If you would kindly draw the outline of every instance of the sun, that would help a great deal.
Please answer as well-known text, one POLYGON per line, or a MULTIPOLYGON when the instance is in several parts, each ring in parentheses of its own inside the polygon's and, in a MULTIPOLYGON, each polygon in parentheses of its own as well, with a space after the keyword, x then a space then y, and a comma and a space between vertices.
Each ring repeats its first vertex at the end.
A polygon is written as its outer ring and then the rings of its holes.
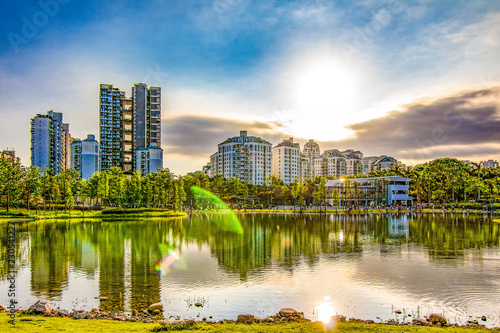
POLYGON ((333 57, 321 57, 310 59, 295 69, 290 84, 290 93, 291 109, 295 115, 289 127, 294 134, 303 137, 321 140, 336 140, 344 138, 351 132, 343 127, 353 122, 353 111, 356 92, 355 85, 355 76, 351 70, 333 57))
POLYGON ((323 59, 306 66, 298 76, 295 86, 295 100, 296 106, 302 110, 317 110, 318 112, 335 111, 335 109, 347 110, 351 109, 354 95, 353 82, 352 74, 347 70, 331 59, 323 59))

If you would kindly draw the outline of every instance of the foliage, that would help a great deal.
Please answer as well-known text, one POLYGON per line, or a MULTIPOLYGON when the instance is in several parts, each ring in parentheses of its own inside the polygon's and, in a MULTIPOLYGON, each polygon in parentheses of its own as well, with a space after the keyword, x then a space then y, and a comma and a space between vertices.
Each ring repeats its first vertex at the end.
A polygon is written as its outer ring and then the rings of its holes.
MULTIPOLYGON (((8 209, 19 207, 56 210, 62 204, 65 210, 92 206, 126 208, 171 208, 179 212, 185 207, 192 209, 204 208, 198 206, 191 190, 193 186, 209 191, 221 199, 232 208, 267 208, 279 205, 323 205, 326 196, 325 187, 327 177, 314 177, 307 179, 295 179, 292 184, 285 184, 276 176, 270 176, 265 181, 265 185, 246 184, 236 177, 226 178, 219 174, 211 178, 200 172, 176 178, 167 170, 162 170, 143 176, 136 172, 130 175, 124 174, 122 170, 116 167, 94 174, 89 180, 82 180, 74 169, 66 170, 56 175, 50 169, 40 170, 35 167, 22 167, 17 160, 1 158, 0 163, 0 205, 8 209)), ((470 165, 453 158, 441 158, 406 170, 398 166, 390 170, 380 170, 370 173, 369 177, 397 175, 410 178, 410 195, 418 202, 446 203, 491 202, 500 199, 500 168, 484 168, 479 164, 470 165)), ((356 183, 347 179, 356 177, 344 177, 349 185, 346 195, 356 198, 358 190, 356 183)), ((333 202, 340 198, 332 197, 333 202)))

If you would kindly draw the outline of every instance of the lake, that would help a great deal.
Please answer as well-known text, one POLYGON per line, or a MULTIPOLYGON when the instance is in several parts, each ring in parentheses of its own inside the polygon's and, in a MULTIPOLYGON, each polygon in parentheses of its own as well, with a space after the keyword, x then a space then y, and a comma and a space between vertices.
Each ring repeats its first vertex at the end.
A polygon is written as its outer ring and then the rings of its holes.
MULTIPOLYGON (((307 318, 318 320, 337 314, 363 319, 411 321, 413 317, 422 317, 433 312, 442 313, 452 322, 461 323, 486 315, 488 327, 500 326, 500 224, 482 215, 466 216, 461 214, 449 215, 375 214, 349 216, 325 215, 295 215, 246 213, 233 218, 228 214, 201 214, 184 218, 126 220, 112 221, 49 221, 16 223, 17 241, 16 251, 18 270, 16 285, 18 308, 26 309, 40 298, 46 298, 56 307, 68 310, 98 308, 120 312, 129 312, 146 308, 152 303, 162 301, 165 315, 189 318, 236 319, 237 315, 247 313, 263 317, 274 314, 284 307, 291 307, 304 312, 307 318), (243 234, 234 231, 233 225, 241 223, 243 234), (204 307, 195 307, 196 302, 202 303, 204 307), (107 297, 101 301, 94 297, 107 297)), ((0 303, 7 305, 7 223, 1 221, 0 291, 0 303)))

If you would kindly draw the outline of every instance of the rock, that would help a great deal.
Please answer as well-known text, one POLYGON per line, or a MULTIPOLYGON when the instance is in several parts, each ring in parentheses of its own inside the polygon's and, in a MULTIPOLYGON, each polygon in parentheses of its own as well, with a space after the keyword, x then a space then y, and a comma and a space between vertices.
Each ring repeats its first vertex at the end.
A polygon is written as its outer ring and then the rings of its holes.
POLYGON ((65 317, 69 316, 70 315, 69 311, 62 309, 58 309, 56 312, 57 314, 62 316, 65 317))
POLYGON ((255 324, 256 323, 261 323, 263 320, 263 318, 259 317, 254 317, 255 324))
POLYGON ((266 318, 262 320, 264 321, 262 322, 269 323, 274 323, 275 320, 272 318, 266 318))
POLYGON ((482 316, 481 319, 483 321, 487 321, 487 317, 486 316, 482 316))
POLYGON ((203 307, 203 304, 201 302, 197 302, 193 304, 197 307, 203 307))
POLYGON ((152 312, 155 310, 163 310, 163 304, 159 302, 160 303, 155 303, 151 304, 148 308, 149 311, 152 312))
POLYGON ((1 304, 0 305, 0 312, 7 312, 7 307, 5 305, 1 304))
POLYGON ((78 320, 79 319, 83 319, 87 317, 87 313, 85 312, 77 312, 73 317, 73 318, 78 320))
POLYGON ((157 309, 153 309, 155 310, 152 310, 152 312, 154 315, 158 315, 161 314, 161 310, 157 309))
POLYGON ((412 320, 412 324, 414 325, 421 326, 428 326, 429 324, 430 323, 425 320, 420 318, 416 318, 412 320))
POLYGON ((375 322, 372 320, 366 320, 365 323, 369 324, 373 324, 375 322))
POLYGON ((287 317, 293 316, 297 314, 297 311, 291 308, 282 308, 279 312, 280 316, 287 317))
POLYGON ((245 314, 241 314, 243 315, 238 315, 237 322, 251 324, 255 323, 254 322, 254 317, 253 315, 245 314))
POLYGON ((447 322, 446 318, 441 315, 434 313, 433 313, 429 315, 428 320, 434 324, 439 323, 446 326, 447 322))
POLYGON ((104 300, 108 300, 108 297, 104 297, 98 296, 100 297, 93 297, 96 299, 104 301, 104 300))
POLYGON ((52 311, 53 310, 51 306, 49 301, 47 300, 41 299, 43 300, 38 300, 36 303, 29 307, 29 310, 31 310, 35 312, 46 313, 48 313, 52 311))
POLYGON ((91 312, 96 313, 100 311, 96 308, 92 308, 91 312))
POLYGON ((400 310, 395 310, 394 312, 397 314, 402 314, 402 311, 400 310))

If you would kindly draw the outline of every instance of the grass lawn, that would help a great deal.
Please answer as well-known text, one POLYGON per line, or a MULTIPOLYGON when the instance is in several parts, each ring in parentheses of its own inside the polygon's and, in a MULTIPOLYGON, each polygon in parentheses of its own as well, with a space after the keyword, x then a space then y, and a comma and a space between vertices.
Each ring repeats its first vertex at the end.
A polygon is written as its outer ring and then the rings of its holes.
MULTIPOLYGON (((0 332, 111 332, 150 332, 155 328, 161 327, 159 324, 151 323, 141 323, 125 322, 109 320, 77 320, 69 318, 56 318, 39 316, 23 315, 16 316, 15 326, 8 323, 9 318, 7 314, 3 313, 0 316, 0 332), (25 321, 30 318, 34 320, 25 321)), ((305 323, 265 324, 197 324, 189 329, 182 330, 185 332, 326 332, 320 323, 305 323)), ((396 326, 379 324, 349 323, 339 323, 335 332, 441 332, 445 333, 452 332, 464 333, 481 332, 500 332, 500 329, 496 329, 490 330, 482 328, 460 328, 446 327, 448 328, 396 326)))

